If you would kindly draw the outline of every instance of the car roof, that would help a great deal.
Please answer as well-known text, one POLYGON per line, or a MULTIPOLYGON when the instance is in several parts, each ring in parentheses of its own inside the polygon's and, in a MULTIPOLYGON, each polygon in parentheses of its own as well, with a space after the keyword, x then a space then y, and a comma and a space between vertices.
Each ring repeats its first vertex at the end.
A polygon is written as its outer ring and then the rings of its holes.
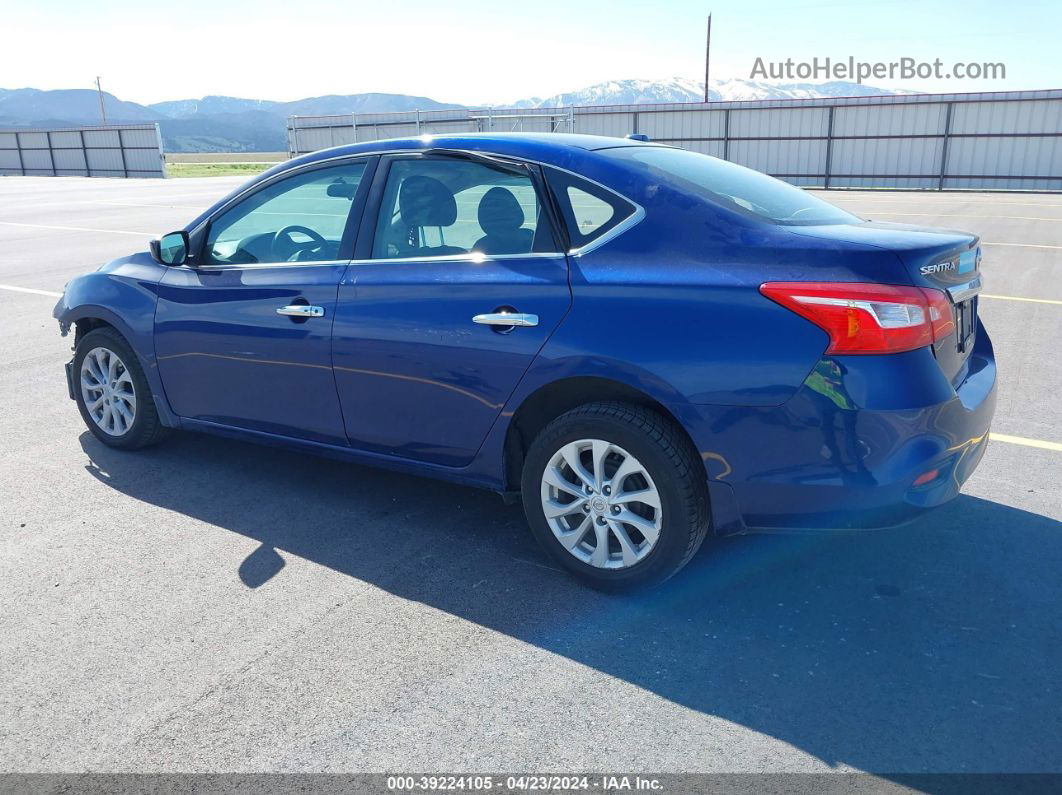
POLYGON ((582 134, 517 132, 484 132, 486 133, 428 134, 411 137, 376 140, 368 142, 344 145, 314 152, 288 161, 285 165, 295 166, 348 155, 409 150, 454 149, 481 151, 526 158, 548 163, 568 160, 573 154, 627 146, 653 146, 654 144, 631 139, 582 134))
POLYGON ((278 164, 238 187, 195 218, 185 229, 193 229, 230 200, 264 182, 301 167, 342 157, 386 152, 419 151, 442 149, 477 151, 524 159, 578 171, 589 164, 588 160, 595 159, 593 152, 621 147, 649 147, 662 145, 625 138, 562 133, 488 132, 489 133, 429 134, 420 136, 379 140, 338 146, 309 153, 278 164))

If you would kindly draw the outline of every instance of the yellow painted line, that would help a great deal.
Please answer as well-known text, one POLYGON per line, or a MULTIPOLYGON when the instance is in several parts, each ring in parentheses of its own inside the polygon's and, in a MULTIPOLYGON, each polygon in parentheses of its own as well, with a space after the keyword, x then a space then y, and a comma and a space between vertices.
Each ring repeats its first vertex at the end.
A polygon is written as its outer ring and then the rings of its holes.
POLYGON ((1019 243, 983 242, 979 245, 986 246, 1021 247, 1043 249, 1062 250, 1062 246, 1056 245, 1027 244, 1019 243))
MULTIPOLYGON (((903 199, 875 199, 844 196, 836 196, 831 192, 819 192, 824 196, 831 196, 829 202, 847 202, 855 204, 903 204, 908 205, 912 202, 923 200, 937 200, 938 196, 913 196, 903 199)), ((1015 202, 991 200, 975 200, 965 196, 962 201, 972 204, 990 204, 994 206, 1004 206, 1009 207, 1018 206, 1041 207, 1062 207, 1062 203, 1015 202)))
POLYGON ((922 217, 946 217, 969 218, 983 218, 1017 220, 1024 220, 1047 221, 1062 222, 1062 216, 1058 217, 1038 217, 1016 216, 1000 215, 996 214, 988 215, 957 213, 913 213, 905 212, 873 211, 878 215, 922 217))
POLYGON ((1061 452, 1062 452, 1062 443, 1027 438, 995 433, 990 433, 990 440, 1061 452))
POLYGON ((48 291, 7 285, 0 285, 0 290, 5 290, 15 292, 42 295, 52 297, 61 297, 62 293, 48 291))
POLYGON ((91 228, 23 223, 9 222, 0 221, 0 225, 10 226, 68 231, 88 232, 118 234, 154 237, 158 236, 158 233, 152 232, 128 231, 122 230, 91 228))
POLYGON ((1062 305, 1062 300, 1028 298, 1022 297, 987 294, 981 293, 980 298, 987 298, 1025 302, 1029 302, 1062 305))

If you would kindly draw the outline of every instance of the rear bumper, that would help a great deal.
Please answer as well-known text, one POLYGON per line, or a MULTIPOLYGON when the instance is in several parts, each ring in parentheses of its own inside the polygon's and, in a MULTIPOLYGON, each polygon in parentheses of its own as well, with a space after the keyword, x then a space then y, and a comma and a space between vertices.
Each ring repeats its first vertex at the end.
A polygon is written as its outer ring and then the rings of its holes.
POLYGON ((770 408, 700 407, 700 419, 691 430, 707 469, 716 531, 725 533, 750 529, 869 529, 898 525, 955 498, 984 455, 996 401, 996 371, 991 342, 981 326, 962 381, 956 387, 946 381, 929 348, 904 354, 824 359, 793 398, 783 406, 770 408))

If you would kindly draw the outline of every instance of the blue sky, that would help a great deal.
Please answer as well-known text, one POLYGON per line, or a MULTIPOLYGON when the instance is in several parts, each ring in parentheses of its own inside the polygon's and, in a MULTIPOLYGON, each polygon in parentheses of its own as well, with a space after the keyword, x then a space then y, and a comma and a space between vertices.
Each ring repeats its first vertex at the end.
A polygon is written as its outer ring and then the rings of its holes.
POLYGON ((89 88, 96 73, 103 76, 104 88, 124 99, 145 102, 218 94, 283 100, 330 93, 396 92, 467 104, 508 102, 531 95, 545 96, 611 79, 703 76, 704 18, 713 11, 712 78, 748 77, 757 56, 769 61, 831 57, 888 62, 905 56, 923 60, 1003 62, 1007 80, 867 80, 873 84, 930 92, 1062 88, 1062 2, 1051 0, 936 2, 930 0, 717 2, 592 0, 536 0, 519 4, 478 0, 394 0, 389 3, 328 0, 157 3, 150 1, 0 0, 0 15, 6 20, 0 56, 0 87, 89 88))

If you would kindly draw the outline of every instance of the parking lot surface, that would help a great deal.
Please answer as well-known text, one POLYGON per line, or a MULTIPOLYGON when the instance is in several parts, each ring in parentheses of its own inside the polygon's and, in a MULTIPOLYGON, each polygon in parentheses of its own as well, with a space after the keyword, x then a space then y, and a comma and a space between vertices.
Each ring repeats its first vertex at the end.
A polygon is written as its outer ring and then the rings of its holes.
POLYGON ((162 446, 130 455, 104 447, 85 429, 63 382, 72 338, 62 339, 50 312, 66 280, 180 226, 241 181, 227 178, 167 181, 13 177, 0 179, 0 428, 0 771, 769 771, 972 772, 1061 771, 1062 568, 1062 195, 829 192, 825 198, 872 219, 959 228, 982 235, 986 292, 980 313, 995 342, 1001 384, 995 434, 980 468, 954 503, 902 528, 873 533, 738 537, 706 545, 687 569, 658 591, 624 598, 589 591, 550 566, 529 535, 520 511, 493 494, 222 439, 177 434, 162 446))

